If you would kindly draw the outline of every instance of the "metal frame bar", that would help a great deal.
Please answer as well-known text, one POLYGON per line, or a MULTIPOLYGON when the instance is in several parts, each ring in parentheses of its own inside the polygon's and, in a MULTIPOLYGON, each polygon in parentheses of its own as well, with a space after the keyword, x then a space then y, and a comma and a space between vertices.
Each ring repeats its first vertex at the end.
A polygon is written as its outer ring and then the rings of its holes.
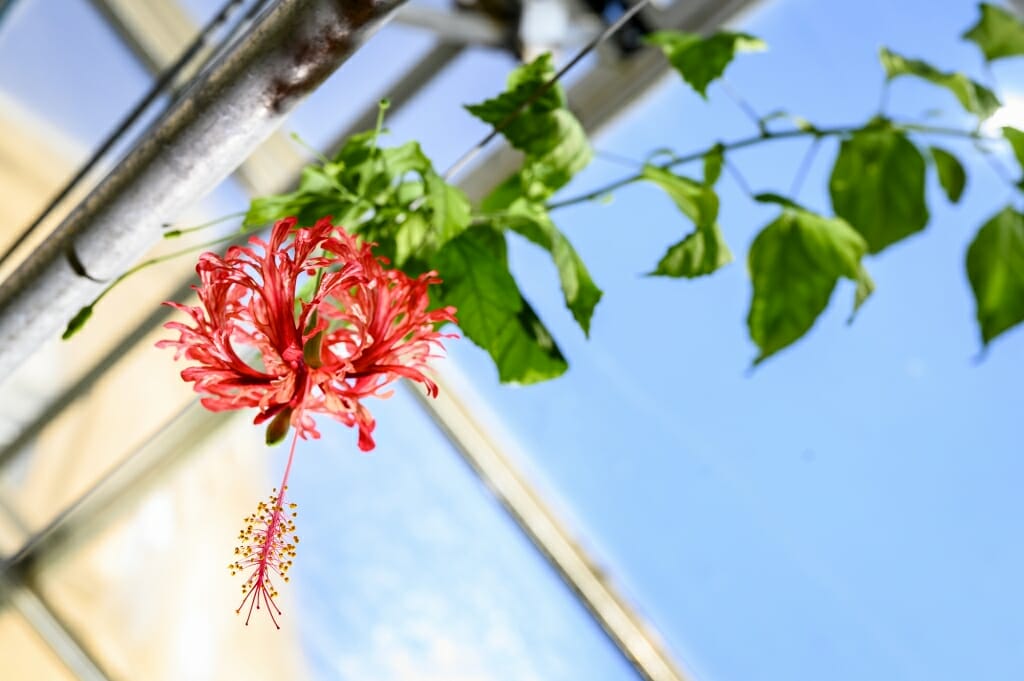
POLYGON ((434 400, 415 388, 411 388, 423 406, 469 465, 590 613, 607 636, 646 681, 685 681, 688 677, 678 666, 653 629, 618 590, 607 572, 600 567, 566 528, 498 443, 472 416, 472 411, 452 387, 439 377, 439 396, 434 400))
POLYGON ((160 226, 217 185, 281 124, 289 111, 333 72, 403 0, 281 0, 175 104, 143 140, 62 223, 46 243, 30 256, 0 288, 0 379, 6 378, 40 343, 57 334, 63 325, 108 282, 161 238, 160 226))

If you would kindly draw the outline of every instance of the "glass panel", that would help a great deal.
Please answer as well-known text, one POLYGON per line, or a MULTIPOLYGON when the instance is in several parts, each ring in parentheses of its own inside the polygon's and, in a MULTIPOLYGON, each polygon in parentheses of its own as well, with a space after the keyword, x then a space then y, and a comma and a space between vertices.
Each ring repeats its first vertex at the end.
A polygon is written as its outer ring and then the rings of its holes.
MULTIPOLYGON (((515 437, 515 444, 559 495, 656 623, 697 679, 862 679, 884 674, 897 679, 1015 678, 1024 673, 1024 548, 1013 540, 1022 513, 1019 399, 1024 332, 1012 332, 979 363, 973 304, 962 273, 965 248, 975 229, 1006 200, 1007 190, 983 163, 975 163, 967 202, 953 211, 936 201, 928 232, 867 262, 879 287, 852 327, 845 324, 854 291, 844 283, 808 338, 751 372, 754 351, 743 327, 750 291, 743 258, 756 230, 773 219, 776 210, 753 203, 727 172, 720 183, 723 228, 740 261, 710 278, 691 281, 644 278, 664 252, 692 228, 655 187, 630 186, 610 205, 587 204, 553 214, 606 290, 587 342, 564 307, 549 256, 517 240, 510 255, 524 288, 573 364, 565 378, 529 388, 500 387, 489 359, 467 342, 452 343, 450 353, 515 437)), ((875 46, 886 43, 943 66, 977 71, 978 56, 957 38, 975 17, 975 5, 940 13, 927 1, 889 3, 878 0, 841 7, 835 3, 775 2, 748 16, 741 28, 768 39, 770 52, 742 57, 729 71, 730 84, 765 113, 783 105, 824 125, 863 122, 876 105, 882 75, 875 46)), ((707 105, 674 78, 595 144, 601 149, 639 158, 666 143, 684 153, 758 132, 716 85, 707 105)), ((731 157, 754 191, 787 191, 809 143, 804 140, 740 152, 731 157)), ((916 115, 933 107, 956 108, 949 94, 894 82, 891 107, 916 115)), ((799 198, 814 209, 828 210, 829 143, 822 149, 799 198)), ((603 185, 632 171, 599 159, 565 196, 603 185)), ((1001 83, 1021 87, 1019 64, 1015 75, 999 73, 1001 83)), ((687 166, 679 172, 699 177, 700 167, 687 166)))
POLYGON ((237 418, 112 527, 104 529, 81 550, 43 568, 38 578, 43 595, 107 666, 125 678, 170 679, 240 678, 252 672, 264 677, 402 679, 630 679, 636 676, 570 593, 495 504, 408 393, 401 391, 390 400, 376 405, 378 449, 370 455, 358 454, 353 431, 322 421, 323 440, 300 443, 289 492, 300 505, 297 521, 301 540, 294 570, 278 601, 284 611, 281 632, 258 612, 248 628, 235 612, 240 581, 225 570, 242 518, 275 486, 287 452, 263 447, 261 430, 237 418))
POLYGON ((0 657, 3 661, 4 678, 15 679, 44 679, 55 681, 73 681, 74 677, 22 616, 8 607, 0 611, 0 657))
POLYGON ((78 140, 88 144, 98 141, 143 93, 151 80, 96 10, 83 0, 47 0, 43 2, 16 2, 9 16, 5 17, 0 38, 0 93, 19 102, 34 114, 78 140))

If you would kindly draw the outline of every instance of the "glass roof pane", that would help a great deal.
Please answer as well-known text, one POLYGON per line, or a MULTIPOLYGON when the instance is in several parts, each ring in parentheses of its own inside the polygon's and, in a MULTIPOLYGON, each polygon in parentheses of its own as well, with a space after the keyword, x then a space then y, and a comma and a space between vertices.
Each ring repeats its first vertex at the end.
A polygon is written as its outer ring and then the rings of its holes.
POLYGON ((406 391, 376 406, 378 448, 370 456, 357 452, 354 433, 336 424, 322 422, 323 440, 300 443, 289 492, 300 505, 297 521, 301 541, 291 582, 281 590, 282 631, 257 612, 248 628, 235 612, 240 581, 225 571, 241 521, 269 491, 283 467, 285 451, 270 451, 261 442, 262 430, 236 418, 134 509, 79 551, 43 569, 38 580, 45 598, 111 669, 127 678, 219 679, 270 668, 295 678, 440 679, 592 679, 609 681, 636 678, 632 670, 473 475, 406 391))
POLYGON ((41 119, 81 141, 92 143, 104 136, 145 91, 152 79, 131 55, 96 10, 85 0, 18 1, 0 26, 0 93, 19 101, 41 119))
MULTIPOLYGON (((572 362, 566 377, 528 388, 499 387, 491 361, 467 342, 451 344, 462 373, 486 398, 548 488, 559 494, 587 535, 699 679, 865 679, 883 675, 891 679, 1016 678, 1024 674, 1024 549, 1013 539, 1022 513, 1019 400, 1024 333, 1009 334, 979 364, 973 305, 962 271, 966 244, 1007 193, 990 169, 978 163, 966 201, 954 210, 937 203, 929 231, 867 263, 879 288, 852 326, 845 326, 853 287, 840 285, 831 308, 806 339, 751 373, 754 351, 744 327, 750 284, 742 261, 707 279, 690 281, 644 278, 666 249, 692 228, 655 187, 630 186, 610 205, 588 204, 554 214, 605 291, 588 342, 565 310, 550 257, 528 244, 514 243, 510 257, 527 294, 572 362)), ((978 55, 957 37, 975 18, 975 3, 885 2, 842 4, 789 0, 764 5, 740 25, 769 42, 770 52, 741 58, 729 71, 730 84, 764 113, 784 106, 825 126, 866 120, 877 105, 882 74, 875 47, 884 43, 947 67, 978 71, 978 55)), ((683 154, 758 131, 714 85, 707 104, 672 78, 658 93, 595 143, 599 149, 637 158, 667 143, 683 154)), ((787 190, 808 145, 805 140, 737 153, 733 158, 754 191, 787 190)), ((752 203, 727 172, 721 183, 723 228, 736 253, 745 253, 756 231, 774 218, 775 210, 752 203)), ((889 106, 914 116, 936 106, 956 106, 945 93, 898 82, 889 106)), ((799 197, 812 208, 828 211, 828 159, 835 146, 824 145, 799 197)), ((581 193, 631 172, 599 157, 573 187, 581 193)), ((1011 97, 1024 83, 1005 67, 998 78, 1011 97)))
POLYGON ((0 610, 0 657, 3 661, 5 678, 14 679, 45 679, 55 681, 71 681, 75 678, 61 662, 55 654, 37 634, 29 623, 17 612, 8 607, 0 610))

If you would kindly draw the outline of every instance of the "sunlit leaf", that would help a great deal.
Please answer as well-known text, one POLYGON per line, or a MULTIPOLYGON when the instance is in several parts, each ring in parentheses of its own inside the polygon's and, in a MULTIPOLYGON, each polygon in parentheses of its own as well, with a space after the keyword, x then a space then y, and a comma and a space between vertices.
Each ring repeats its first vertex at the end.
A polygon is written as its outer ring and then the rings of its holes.
POLYGON ((925 162, 920 152, 903 133, 887 127, 862 129, 843 142, 830 179, 830 191, 834 211, 865 237, 870 253, 876 253, 916 232, 923 230, 929 217, 925 199, 925 162))
POLYGON ((932 146, 930 151, 936 166, 940 183, 948 199, 954 203, 958 202, 963 192, 966 182, 966 173, 960 161, 951 153, 938 147, 932 146))
POLYGON ((1024 320, 1024 216, 1009 205, 981 227, 968 249, 966 259, 966 269, 976 301, 976 314, 983 341, 986 345, 999 335, 1024 320))
MULTIPOLYGON (((1007 126, 1002 128, 1002 132, 1004 137, 1010 144, 1020 167, 1024 171, 1024 132, 1012 127, 1007 126)), ((1024 178, 1018 184, 1024 187, 1024 178)))
POLYGON ((554 75, 555 71, 549 54, 544 54, 532 62, 516 69, 509 78, 507 91, 482 103, 466 106, 467 110, 475 116, 495 127, 503 126, 501 132, 511 145, 525 153, 522 169, 508 181, 517 195, 526 197, 536 202, 545 200, 565 184, 592 160, 592 150, 585 131, 578 120, 567 107, 565 97, 560 85, 556 84, 537 98, 537 94, 554 75), (526 102, 531 103, 517 113, 526 102))
POLYGON ((500 218, 495 219, 496 224, 510 228, 549 252, 557 269, 566 305, 585 334, 589 336, 590 322, 595 308, 603 294, 594 282, 582 259, 567 238, 552 222, 545 207, 521 198, 513 202, 500 218))
POLYGON ((689 234, 681 241, 670 247, 657 265, 651 275, 692 278, 710 274, 733 261, 733 256, 724 239, 719 226, 716 222, 710 227, 699 229, 689 234))
POLYGON ((717 194, 711 187, 653 165, 645 165, 641 173, 642 178, 655 184, 665 191, 672 199, 680 210, 698 227, 711 227, 717 218, 719 206, 717 194))
POLYGON ((681 212, 693 222, 696 229, 677 243, 670 247, 651 274, 659 276, 684 277, 691 278, 710 274, 733 260, 733 256, 725 241, 717 220, 719 204, 717 196, 709 184, 695 181, 655 166, 646 165, 641 173, 642 177, 658 186, 669 195, 681 212))
POLYGON ((880 51, 880 59, 890 80, 900 76, 908 75, 921 78, 948 90, 954 95, 966 111, 985 119, 995 113, 1001 105, 997 96, 989 89, 959 72, 944 72, 923 61, 904 57, 883 47, 880 51))
POLYGON ((567 370, 567 362, 548 331, 524 298, 508 269, 504 236, 493 229, 482 227, 468 230, 446 244, 432 261, 445 281, 439 288, 439 300, 458 309, 459 325, 467 337, 488 352, 498 368, 500 381, 525 384, 556 378, 567 370))
POLYGON ((1024 54, 1024 24, 1011 12, 1001 7, 987 3, 980 3, 981 14, 978 23, 964 34, 963 38, 975 43, 982 51, 988 61, 1024 54))
POLYGON ((703 161, 704 165, 704 183, 712 186, 716 184, 721 174, 724 164, 724 149, 723 145, 719 143, 714 146, 704 157, 703 161))
POLYGON ((748 34, 722 31, 707 37, 680 31, 659 31, 646 37, 644 42, 661 48, 669 62, 688 84, 702 96, 706 98, 706 90, 709 84, 722 75, 729 64, 739 52, 760 51, 766 49, 765 43, 759 39, 748 34))
POLYGON ((868 249, 864 239, 841 218, 827 218, 791 204, 783 207, 781 215, 761 231, 750 248, 748 262, 753 284, 753 296, 748 317, 749 332, 760 350, 755 365, 804 336, 827 306, 838 279, 842 276, 857 282, 854 310, 869 296, 874 286, 860 261, 868 249))

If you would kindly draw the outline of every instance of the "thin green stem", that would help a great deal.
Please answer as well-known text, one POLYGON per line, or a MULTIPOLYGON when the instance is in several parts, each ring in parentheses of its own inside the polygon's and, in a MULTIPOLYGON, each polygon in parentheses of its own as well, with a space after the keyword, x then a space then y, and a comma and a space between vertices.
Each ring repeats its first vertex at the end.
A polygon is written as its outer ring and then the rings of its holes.
POLYGON ((246 215, 245 210, 240 212, 232 213, 201 224, 185 228, 169 230, 163 234, 163 238, 175 238, 202 230, 229 220, 235 219, 246 215))
POLYGON ((117 285, 131 276, 149 267, 189 254, 231 241, 238 237, 238 233, 233 233, 227 236, 176 251, 141 262, 117 277, 93 300, 90 307, 95 305, 117 285))
MULTIPOLYGON (((725 152, 734 151, 768 142, 805 137, 822 138, 848 135, 862 129, 863 125, 852 126, 848 125, 825 128, 800 128, 776 132, 766 131, 761 134, 726 143, 717 143, 699 151, 678 157, 658 166, 664 170, 700 160, 718 146, 725 152)), ((577 196, 547 204, 548 211, 593 200, 643 179, 642 172, 610 182, 601 187, 577 196)), ((989 140, 990 138, 975 131, 947 127, 893 122, 894 126, 898 129, 914 133, 964 138, 979 141, 989 140)))
POLYGON ((321 152, 305 141, 298 133, 293 131, 290 135, 293 141, 313 155, 320 163, 326 165, 331 161, 321 152))

